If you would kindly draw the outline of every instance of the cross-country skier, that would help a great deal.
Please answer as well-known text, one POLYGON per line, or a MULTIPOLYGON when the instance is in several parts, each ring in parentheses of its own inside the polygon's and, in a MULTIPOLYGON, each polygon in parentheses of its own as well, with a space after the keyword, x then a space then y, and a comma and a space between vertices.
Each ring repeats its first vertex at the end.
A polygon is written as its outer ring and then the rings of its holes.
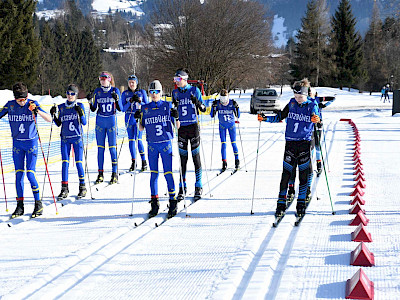
MULTIPOLYGON (((330 105, 336 98, 332 96, 323 97, 319 97, 315 88, 310 88, 309 95, 308 99, 315 102, 316 105, 318 105, 319 112, 320 122, 316 124, 315 129, 312 136, 311 145, 311 152, 315 151, 316 169, 318 177, 322 171, 322 158, 320 144, 321 146, 322 126, 323 128, 322 117, 322 109, 330 105)), ((296 175, 296 168, 294 168, 291 177, 289 181, 288 196, 289 199, 293 199, 295 192, 294 186, 296 175)), ((311 187, 313 176, 313 171, 309 175, 307 192, 306 195, 306 200, 309 201, 311 200, 311 187)))
POLYGON ((115 87, 114 79, 111 73, 106 71, 102 71, 99 77, 101 87, 95 89, 95 91, 87 96, 90 106, 91 111, 93 112, 97 110, 96 121, 96 126, 95 130, 98 149, 98 171, 99 173, 95 183, 97 184, 104 181, 104 162, 105 142, 106 136, 108 139, 108 145, 112 162, 112 173, 110 181, 110 185, 118 181, 117 166, 117 128, 116 111, 120 109, 120 93, 119 89, 115 87))
POLYGON ((142 140, 143 132, 138 130, 136 120, 134 117, 134 113, 139 110, 141 105, 148 103, 147 94, 145 90, 138 88, 138 78, 134 75, 130 75, 128 78, 128 89, 122 93, 121 99, 122 109, 125 113, 125 121, 129 142, 129 148, 131 155, 132 163, 129 171, 135 170, 136 160, 136 146, 137 146, 140 154, 142 163, 141 167, 141 171, 147 170, 147 163, 145 157, 144 148, 142 140), (136 144, 136 139, 138 139, 138 145, 134 145, 136 144))
POLYGON ((15 218, 24 214, 24 185, 25 163, 26 161, 26 169, 27 177, 30 182, 35 202, 32 218, 42 215, 43 209, 39 194, 39 186, 36 177, 35 170, 38 152, 38 134, 37 129, 36 116, 39 115, 47 122, 52 122, 52 117, 42 109, 37 101, 28 99, 28 90, 26 84, 19 82, 13 85, 13 92, 15 100, 9 100, 0 112, 0 118, 4 117, 7 113, 13 140, 13 158, 15 169, 16 178, 17 206, 11 218, 15 218))
POLYGON ((82 103, 78 103, 77 99, 79 91, 78 87, 74 84, 70 84, 67 89, 66 94, 67 98, 66 102, 57 106, 53 106, 49 111, 52 116, 55 124, 59 127, 61 126, 61 146, 62 168, 62 185, 58 200, 65 199, 68 195, 69 191, 68 184, 68 173, 71 148, 72 147, 74 151, 79 180, 79 192, 77 196, 79 198, 85 197, 87 192, 85 184, 85 177, 83 165, 83 152, 84 148, 83 143, 83 130, 82 125, 86 125, 86 120, 84 107, 82 103))
POLYGON ((285 135, 286 143, 285 147, 282 173, 275 217, 279 217, 283 215, 287 207, 287 193, 288 183, 295 164, 297 163, 299 170, 299 181, 300 179, 299 191, 296 209, 299 216, 305 215, 306 204, 305 201, 307 188, 308 176, 312 170, 312 166, 310 162, 310 145, 314 127, 314 123, 321 122, 318 113, 318 107, 314 102, 307 99, 310 87, 309 81, 305 78, 300 81, 295 82, 293 86, 294 98, 291 98, 289 102, 282 111, 280 111, 274 116, 265 116, 258 115, 258 121, 279 122, 286 118, 286 128, 285 135))
POLYGON ((202 170, 200 154, 200 132, 198 116, 199 111, 204 112, 206 111, 206 107, 203 101, 200 90, 196 87, 188 84, 188 73, 184 70, 180 69, 175 72, 174 81, 178 88, 173 90, 172 95, 172 100, 174 104, 178 109, 180 123, 181 125, 178 131, 179 151, 181 162, 181 169, 183 182, 180 181, 178 197, 178 201, 182 201, 187 192, 186 179, 186 170, 188 158, 188 144, 191 143, 191 152, 194 164, 196 177, 194 197, 195 201, 201 198, 202 192, 202 170))
POLYGON ((174 217, 177 213, 177 201, 175 197, 175 187, 172 170, 172 147, 173 131, 172 118, 175 118, 177 128, 179 128, 179 119, 177 109, 172 107, 171 103, 161 100, 162 90, 162 84, 157 80, 150 83, 148 91, 149 91, 151 102, 147 104, 142 105, 141 110, 135 112, 135 117, 140 118, 139 125, 139 130, 143 131, 145 128, 148 147, 148 157, 151 174, 150 178, 151 198, 151 209, 149 213, 149 218, 158 214, 159 207, 158 190, 158 179, 159 175, 158 166, 158 159, 160 155, 163 166, 164 175, 167 182, 169 197, 169 205, 168 218, 174 217))
POLYGON ((240 118, 240 112, 238 103, 234 99, 229 99, 229 95, 228 90, 224 89, 220 91, 220 96, 219 100, 214 100, 212 106, 210 114, 213 119, 218 111, 219 127, 219 131, 221 144, 222 167, 221 172, 223 172, 227 169, 226 148, 226 133, 228 129, 235 159, 235 169, 239 169, 239 165, 240 163, 239 159, 238 148, 236 144, 236 133, 235 118, 240 118))

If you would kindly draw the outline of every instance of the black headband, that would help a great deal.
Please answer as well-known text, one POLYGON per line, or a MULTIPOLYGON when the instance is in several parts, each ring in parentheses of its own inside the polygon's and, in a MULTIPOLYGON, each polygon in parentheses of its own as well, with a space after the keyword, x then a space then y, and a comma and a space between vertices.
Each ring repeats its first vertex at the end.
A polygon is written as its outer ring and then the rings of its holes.
POLYGON ((27 98, 28 97, 28 93, 26 90, 25 92, 19 91, 15 91, 13 92, 14 94, 14 98, 17 99, 27 98))

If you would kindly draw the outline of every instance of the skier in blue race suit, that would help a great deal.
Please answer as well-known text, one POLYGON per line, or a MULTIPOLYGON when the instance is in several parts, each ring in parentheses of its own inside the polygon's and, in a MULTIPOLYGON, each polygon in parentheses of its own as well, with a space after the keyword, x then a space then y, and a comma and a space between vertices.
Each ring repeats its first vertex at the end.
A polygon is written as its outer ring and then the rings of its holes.
POLYGON ((235 100, 229 99, 229 95, 227 89, 223 89, 220 94, 220 100, 213 100, 212 108, 210 114, 213 119, 218 111, 219 127, 219 131, 221 143, 222 166, 221 173, 227 169, 226 148, 226 133, 228 129, 235 159, 235 169, 239 169, 239 164, 240 164, 237 144, 236 143, 236 133, 235 118, 240 118, 240 113, 239 106, 235 100))
POLYGON ((13 92, 15 100, 8 101, 4 107, 0 110, 0 119, 8 113, 8 117, 13 140, 13 158, 15 169, 16 178, 17 206, 11 218, 15 218, 24 214, 24 185, 25 163, 26 161, 26 169, 27 177, 31 185, 35 202, 32 218, 42 215, 43 209, 39 194, 39 185, 36 177, 35 170, 38 152, 38 137, 36 116, 39 115, 47 122, 51 122, 51 116, 44 111, 36 101, 28 99, 28 90, 26 84, 19 82, 13 86, 13 92))
POLYGON ((71 147, 73 147, 79 180, 79 192, 77 196, 79 198, 85 197, 86 195, 85 177, 83 165, 83 153, 84 149, 83 142, 83 130, 82 125, 86 125, 86 119, 83 104, 77 102, 79 90, 75 84, 70 84, 67 89, 66 94, 67 98, 66 102, 57 106, 53 106, 50 110, 52 116, 55 124, 59 127, 61 126, 61 146, 62 168, 62 185, 58 200, 65 199, 68 195, 69 191, 68 184, 68 173, 70 157, 71 147), (58 114, 56 117, 57 110, 58 108, 58 114))
POLYGON ((139 124, 139 128, 142 132, 146 128, 146 135, 148 146, 148 157, 151 174, 150 178, 151 198, 151 209, 149 213, 149 218, 158 214, 159 207, 158 192, 158 179, 159 175, 158 166, 158 159, 160 156, 163 166, 164 176, 167 182, 169 197, 169 205, 168 218, 174 217, 177 213, 177 201, 175 197, 175 186, 172 171, 172 156, 173 122, 172 118, 175 118, 177 128, 179 128, 179 121, 177 108, 171 108, 171 103, 161 100, 162 90, 162 84, 157 80, 150 83, 148 91, 151 99, 150 103, 142 105, 141 110, 135 113, 136 118, 140 118, 139 124))
POLYGON ((179 201, 183 200, 187 192, 186 179, 186 170, 188 158, 188 144, 191 143, 191 150, 195 171, 196 178, 194 200, 196 201, 201 198, 202 192, 202 170, 200 154, 200 131, 198 117, 199 109, 202 113, 206 111, 206 107, 203 101, 200 90, 196 87, 188 84, 188 74, 184 69, 180 69, 175 72, 174 81, 177 87, 172 93, 172 100, 179 113, 180 127, 178 131, 179 152, 181 163, 181 168, 182 180, 180 180, 179 191, 177 199, 179 201))
POLYGON ((293 169, 297 164, 299 171, 299 180, 300 180, 298 197, 296 209, 298 216, 304 215, 306 208, 306 193, 308 185, 309 175, 312 170, 312 165, 309 160, 311 156, 310 151, 311 139, 314 128, 314 123, 320 123, 318 107, 314 102, 307 99, 310 87, 309 80, 305 79, 295 82, 293 86, 294 96, 285 107, 282 111, 280 111, 274 116, 266 116, 258 115, 258 121, 275 122, 279 122, 286 118, 286 126, 285 137, 286 141, 283 164, 283 168, 277 205, 275 216, 279 217, 283 215, 287 207, 287 193, 288 183, 293 169))
MULTIPOLYGON (((319 98, 315 89, 316 88, 310 88, 309 95, 308 99, 314 102, 318 107, 319 112, 320 122, 316 124, 315 129, 312 136, 311 145, 311 153, 315 152, 316 166, 317 177, 321 174, 322 170, 322 158, 320 144, 321 146, 322 126, 323 126, 322 119, 322 109, 330 105, 336 98, 332 96, 320 97, 319 98)), ((294 168, 291 176, 289 181, 288 194, 288 199, 293 199, 295 194, 295 190, 294 186, 296 175, 296 168, 294 168)), ((309 175, 307 192, 306 193, 306 202, 311 200, 311 187, 313 176, 313 171, 309 175)))
POLYGON ((121 99, 122 109, 125 113, 125 121, 129 142, 129 148, 131 156, 132 162, 131 166, 129 171, 134 171, 136 164, 136 147, 138 147, 139 153, 141 157, 142 164, 141 169, 142 172, 147 170, 147 165, 145 157, 144 148, 142 139, 143 133, 142 131, 138 131, 138 128, 134 114, 138 109, 139 111, 141 105, 148 103, 147 94, 145 90, 138 88, 138 78, 134 75, 130 75, 128 78, 128 89, 122 93, 121 99), (136 146, 136 144, 136 138, 138 142, 136 146))
POLYGON ((116 111, 120 109, 120 93, 119 89, 115 87, 114 78, 110 72, 105 71, 100 74, 99 79, 101 87, 95 89, 95 91, 87 96, 90 106, 91 111, 93 112, 97 110, 96 121, 96 128, 95 128, 98 151, 98 171, 99 173, 95 183, 97 184, 104 181, 104 162, 105 142, 106 136, 108 140, 108 145, 112 162, 112 173, 110 181, 110 184, 117 183, 118 179, 117 150, 116 151, 117 143, 117 128, 116 111))

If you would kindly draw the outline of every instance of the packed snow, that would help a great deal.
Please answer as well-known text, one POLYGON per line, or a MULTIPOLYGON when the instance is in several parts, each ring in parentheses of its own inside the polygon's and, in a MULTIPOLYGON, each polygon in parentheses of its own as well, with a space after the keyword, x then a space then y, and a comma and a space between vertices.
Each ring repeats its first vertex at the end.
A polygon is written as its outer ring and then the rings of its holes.
MULTIPOLYGON (((229 171, 217 176, 221 164, 220 143, 217 124, 207 116, 200 116, 201 127, 204 198, 192 204, 195 174, 191 158, 188 163, 188 198, 179 203, 179 214, 165 222, 167 208, 166 183, 162 173, 158 181, 161 209, 157 217, 144 221, 150 206, 149 172, 120 175, 118 185, 92 187, 86 198, 77 201, 72 197, 57 203, 57 215, 48 180, 44 187, 44 216, 29 220, 29 216, 33 209, 33 199, 30 186, 25 178, 25 216, 9 221, 9 217, 16 207, 14 176, 13 171, 5 174, 8 209, 7 213, 1 187, 0 202, 0 299, 273 299, 344 299, 346 282, 361 268, 350 264, 350 253, 359 245, 350 239, 355 227, 347 225, 355 218, 349 212, 354 180, 352 159, 354 140, 352 127, 340 118, 352 119, 357 126, 361 137, 361 155, 366 181, 364 209, 370 222, 366 227, 374 242, 365 244, 375 256, 375 266, 362 268, 375 287, 375 299, 400 299, 400 263, 398 256, 400 249, 400 217, 398 199, 400 188, 398 181, 400 158, 399 119, 391 114, 391 104, 380 101, 380 93, 369 94, 330 88, 316 88, 320 96, 336 96, 335 102, 323 111, 324 125, 323 153, 325 158, 327 179, 322 175, 316 188, 313 199, 300 226, 295 228, 295 202, 290 208, 278 228, 272 228, 282 168, 285 122, 271 124, 257 121, 257 116, 249 114, 250 91, 230 95, 239 102, 242 113, 237 133, 241 170, 232 176, 229 171), (330 202, 327 180, 329 184, 333 208, 330 202)), ((61 161, 48 165, 54 194, 59 194, 61 183, 61 161)), ((131 163, 127 142, 120 139, 118 149, 122 146, 118 172, 127 172, 131 163)), ((97 149, 93 146, 89 150, 87 164, 92 185, 97 175, 97 149)), ((78 176, 71 158, 70 171, 70 196, 78 193, 78 176)), ((10 133, 5 116, 2 120, 1 143, 10 142, 10 133)), ((174 144, 174 177, 177 186, 179 175, 176 138, 174 144)), ((60 103, 66 99, 32 96, 44 104, 60 103)), ((106 150, 105 163, 105 180, 109 180, 111 175, 110 157, 106 150)), ((37 175, 42 191, 45 172, 43 166, 38 166, 37 175)), ((228 166, 232 170, 234 163, 232 148, 227 144, 228 166)), ((283 107, 290 98, 292 92, 286 87, 281 98, 283 107)), ((13 94, 9 91, 0 91, 1 100, 10 99, 13 94)), ((3 153, 3 160, 10 160, 10 153, 3 153)), ((118 134, 124 133, 123 122, 118 134)), ((43 146, 47 154, 47 143, 43 146)), ((43 160, 40 152, 38 161, 43 160)))

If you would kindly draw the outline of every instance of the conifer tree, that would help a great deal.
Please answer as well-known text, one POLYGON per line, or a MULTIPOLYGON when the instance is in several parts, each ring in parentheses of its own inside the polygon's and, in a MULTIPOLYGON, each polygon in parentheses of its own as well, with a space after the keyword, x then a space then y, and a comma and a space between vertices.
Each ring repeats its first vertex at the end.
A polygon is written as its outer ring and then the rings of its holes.
POLYGON ((369 80, 367 81, 366 86, 370 91, 379 91, 381 87, 385 84, 389 74, 388 73, 387 63, 384 55, 385 51, 385 43, 382 28, 383 24, 380 18, 379 10, 375 1, 374 3, 373 12, 369 28, 364 40, 364 46, 365 68, 366 68, 369 80))
POLYGON ((9 88, 17 81, 23 81, 30 87, 37 79, 37 73, 38 55, 40 51, 40 41, 34 30, 33 18, 37 1, 31 0, 4 0, 0 2, 0 15, 3 25, 0 34, 1 44, 0 56, 2 56, 0 62, 0 74, 5 74, 0 81, 0 88, 9 88))
POLYGON ((334 51, 336 71, 334 75, 337 84, 341 89, 345 84, 350 88, 352 84, 360 82, 365 76, 365 71, 363 65, 362 38, 355 28, 356 20, 352 12, 349 0, 341 0, 337 9, 332 19, 332 44, 334 51))
POLYGON ((329 69, 329 54, 328 50, 329 34, 330 27, 329 24, 328 12, 325 0, 310 0, 307 5, 307 9, 305 17, 302 18, 302 26, 297 35, 297 41, 292 66, 292 76, 297 79, 305 77, 308 77, 312 84, 316 86, 326 83, 330 72, 329 69))

